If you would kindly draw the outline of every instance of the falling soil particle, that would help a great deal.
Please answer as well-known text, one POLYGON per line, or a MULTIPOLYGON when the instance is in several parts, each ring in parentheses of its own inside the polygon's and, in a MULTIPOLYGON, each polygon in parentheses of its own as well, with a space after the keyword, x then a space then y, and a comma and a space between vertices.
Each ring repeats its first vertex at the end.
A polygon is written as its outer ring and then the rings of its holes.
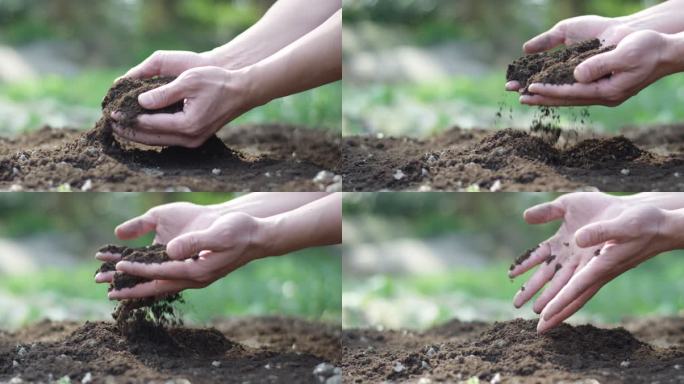
POLYGON ((556 255, 555 255, 551 254, 553 255, 548 256, 545 261, 545 262, 548 266, 556 257, 556 255))
POLYGON ((523 284, 520 289, 521 292, 524 292, 525 291, 525 287, 523 284))
POLYGON ((14 333, 0 332, 0 382, 8 382, 17 375, 26 383, 51 382, 68 374, 71 383, 80 383, 89 372, 93 383, 199 383, 319 383, 313 374, 315 367, 324 362, 338 365, 341 353, 339 326, 290 318, 268 317, 250 318, 216 321, 211 328, 197 328, 175 327, 153 334, 140 333, 133 337, 121 334, 115 324, 102 322, 54 322, 46 321, 24 328, 14 333), (13 367, 12 360, 19 363, 13 367))
MULTIPOLYGON (((679 191, 684 190, 684 179, 672 176, 684 167, 684 135, 669 135, 663 132, 663 140, 655 140, 642 132, 633 141, 626 137, 575 137, 575 145, 565 138, 565 142, 552 144, 547 139, 519 130, 507 129, 499 131, 455 128, 425 140, 407 138, 347 137, 343 143, 342 173, 345 189, 349 191, 406 190, 468 190, 474 186, 481 190, 488 190, 498 181, 500 191, 568 191, 581 190, 640 191, 646 190, 679 191), (393 176, 393 170, 401 170, 405 177, 397 181, 393 176), (631 169, 630 178, 622 177, 620 170, 631 169), (383 149, 377 150, 377 144, 383 144, 383 149), (641 139, 647 142, 640 147, 641 139)), ((667 131, 684 130, 683 126, 672 126, 667 131)), ((650 132, 654 136, 662 136, 657 127, 650 132)))
POLYGON ((517 59, 507 67, 506 81, 516 81, 522 86, 523 92, 526 92, 528 86, 534 83, 557 84, 572 84, 576 82, 574 75, 574 70, 580 63, 593 56, 613 50, 616 46, 601 47, 601 42, 597 39, 586 40, 573 45, 550 51, 526 55, 517 59))
MULTIPOLYGON (((669 383, 679 382, 681 373, 672 367, 684 361, 684 345, 667 348, 658 347, 639 340, 622 328, 604 329, 589 325, 573 326, 563 324, 543 335, 536 334, 536 320, 515 320, 491 324, 454 321, 423 332, 401 331, 343 330, 343 378, 345 383, 383 382, 389 380, 396 382, 417 382, 422 377, 434 382, 461 382, 476 377, 482 382, 490 382, 498 373, 503 382, 532 383, 584 382, 593 379, 603 383, 650 383, 654 382, 669 383), (406 368, 399 373, 392 369, 396 361, 406 368), (622 361, 632 362, 629 371, 619 366, 622 361)), ((679 326, 684 326, 684 319, 678 319, 679 326)), ((650 330, 657 333, 657 326, 650 330)))

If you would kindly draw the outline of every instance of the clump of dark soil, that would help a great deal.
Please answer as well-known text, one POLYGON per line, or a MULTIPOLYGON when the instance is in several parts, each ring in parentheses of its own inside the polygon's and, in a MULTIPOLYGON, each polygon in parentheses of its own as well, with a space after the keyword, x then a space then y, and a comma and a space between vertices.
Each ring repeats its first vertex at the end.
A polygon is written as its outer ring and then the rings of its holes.
MULTIPOLYGON (((356 383, 391 381, 396 382, 415 382, 421 378, 427 378, 435 382, 458 382, 475 377, 485 382, 550 383, 594 379, 602 383, 650 383, 654 382, 675 383, 683 378, 684 350, 682 344, 664 349, 638 339, 623 328, 605 329, 589 325, 578 326, 562 325, 541 336, 536 333, 536 321, 518 319, 493 324, 453 322, 439 327, 439 332, 429 330, 425 332, 352 330, 343 332, 343 369, 345 382, 356 383)), ((684 320, 676 319, 681 325, 684 320)))
POLYGON ((117 111, 123 114, 122 125, 134 128, 134 121, 140 113, 172 113, 182 109, 182 102, 161 110, 144 110, 137 102, 137 94, 169 82, 172 78, 156 78, 148 81, 121 79, 109 91, 102 102, 103 116, 89 132, 79 132, 75 130, 46 128, 14 139, 0 139, 0 189, 23 190, 49 190, 53 189, 95 191, 145 191, 149 190, 202 191, 292 190, 301 191, 320 191, 330 187, 334 182, 314 182, 315 176, 322 171, 337 173, 340 157, 339 136, 327 131, 276 125, 249 126, 226 129, 221 138, 213 136, 198 148, 167 147, 159 148, 146 146, 118 139, 113 135, 111 112, 117 111))
POLYGON ((529 85, 533 83, 560 84, 572 84, 576 82, 574 75, 575 67, 590 57, 615 49, 615 46, 601 47, 601 42, 597 39, 581 41, 577 44, 555 50, 526 55, 517 59, 507 67, 506 81, 515 81, 519 82, 525 94, 529 85))
MULTIPOLYGON (((166 327, 182 325, 182 321, 173 304, 183 301, 180 293, 161 297, 154 297, 139 299, 120 300, 112 315, 120 332, 130 336, 136 336, 140 334, 163 334, 166 327)), ((149 264, 167 262, 171 260, 166 252, 166 246, 161 243, 139 248, 132 248, 123 246, 109 245, 100 248, 98 252, 107 252, 121 255, 121 261, 125 261, 149 264)), ((134 287, 139 284, 150 282, 150 279, 117 271, 110 285, 109 290, 118 290, 134 287)), ((102 264, 96 273, 114 271, 117 261, 109 261, 102 264)))
POLYGON ((104 98, 102 102, 103 116, 109 118, 112 112, 120 112, 121 118, 118 122, 123 128, 130 128, 135 127, 137 116, 142 114, 163 113, 169 113, 171 114, 183 111, 184 103, 180 101, 174 104, 161 109, 151 110, 143 108, 138 102, 138 96, 141 94, 167 84, 174 80, 174 77, 156 77, 156 78, 141 80, 137 79, 123 78, 117 81, 104 98))
MULTIPOLYGON (((479 190, 486 189, 494 191, 563 191, 586 190, 627 191, 658 190, 663 191, 684 191, 684 176, 681 171, 684 164, 684 136, 676 136, 682 138, 682 145, 676 145, 669 140, 674 136, 656 126, 648 136, 642 132, 636 137, 633 130, 628 132, 632 138, 624 136, 613 137, 565 135, 559 141, 523 131, 510 129, 495 131, 479 129, 466 130, 455 128, 428 139, 398 138, 380 138, 364 136, 348 137, 344 139, 342 173, 345 182, 345 190, 355 191, 402 190, 479 190), (665 142, 654 140, 653 136, 661 136, 665 142)), ((684 130, 683 126, 670 126, 669 130, 684 130)))
POLYGON ((74 383, 81 383, 84 377, 90 377, 93 383, 202 383, 320 383, 313 373, 318 364, 338 365, 340 356, 339 327, 289 318, 264 318, 256 317, 240 321, 216 322, 215 327, 202 329, 179 327, 168 328, 159 333, 141 333, 133 337, 122 335, 114 324, 102 322, 88 322, 84 324, 45 321, 13 333, 0 332, 0 381, 8 382, 13 378, 21 378, 24 383, 55 382, 66 376, 74 383), (284 346, 282 340, 292 341, 284 346))
POLYGON ((513 270, 516 266, 521 264, 530 257, 533 252, 540 247, 538 245, 534 247, 529 249, 522 254, 517 257, 511 265, 509 269, 509 270, 513 270))

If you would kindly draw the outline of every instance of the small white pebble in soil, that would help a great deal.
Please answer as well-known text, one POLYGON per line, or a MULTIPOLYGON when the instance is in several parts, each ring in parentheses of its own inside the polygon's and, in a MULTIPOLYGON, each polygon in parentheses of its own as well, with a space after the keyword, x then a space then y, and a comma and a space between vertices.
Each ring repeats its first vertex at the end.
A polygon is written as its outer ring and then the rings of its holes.
POLYGON ((18 158, 19 162, 26 162, 28 159, 28 157, 23 153, 22 152, 18 158))
POLYGON ((384 138, 384 134, 382 133, 377 133, 376 137, 378 138, 376 139, 382 139, 384 138))
POLYGON ((18 376, 11 378, 8 384, 22 384, 23 382, 23 380, 18 376))
POLYGON ((267 364, 263 367, 267 370, 269 370, 273 367, 269 364, 271 363, 267 364))
POLYGON ((400 362, 396 362, 393 366, 393 371, 397 373, 401 373, 402 372, 406 369, 404 365, 400 362))
POLYGON ((19 363, 15 360, 13 360, 12 363, 12 367, 15 368, 19 366, 19 363))
POLYGON ((429 173, 427 169, 423 168, 421 170, 421 175, 422 177, 426 177, 429 176, 429 173))
POLYGON ((431 358, 435 356, 436 354, 436 350, 432 347, 430 347, 426 353, 426 356, 429 358, 431 358))
POLYGON ((317 184, 320 184, 327 185, 333 182, 335 175, 335 174, 329 171, 328 171, 323 170, 318 172, 312 181, 317 184))
POLYGON ((631 173, 629 169, 622 169, 621 172, 622 175, 627 176, 631 174, 629 173, 631 173))
POLYGON ((620 363, 620 367, 624 368, 628 368, 630 366, 630 362, 628 361, 623 361, 620 363))
POLYGON ((406 176, 402 170, 398 169, 398 171, 397 169, 393 175, 393 178, 398 181, 403 179, 406 176))
POLYGON ((429 164, 432 164, 436 162, 437 162, 437 158, 433 155, 430 155, 427 160, 428 165, 429 164))
POLYGON ((678 178, 682 175, 678 172, 676 172, 672 175, 676 178, 678 178))
POLYGON ((430 378, 423 377, 418 380, 418 384, 431 384, 432 382, 430 378))
POLYGON ((92 189, 93 188, 93 184, 91 180, 92 179, 89 179, 85 181, 81 188, 81 191, 86 192, 92 189))
POLYGON ((490 384, 497 384, 501 383, 501 375, 500 373, 496 373, 492 379, 490 380, 490 384))
POLYGON ((680 370, 682 366, 680 364, 676 364, 672 367, 676 370, 680 370))
POLYGON ((502 184, 500 180, 496 180, 490 188, 490 192, 497 192, 501 190, 502 186, 502 184))
POLYGON ((10 192, 18 192, 23 191, 23 186, 19 184, 12 184, 9 189, 10 192))
POLYGON ((218 168, 213 168, 215 169, 212 169, 211 173, 214 175, 220 175, 222 171, 218 168))
POLYGON ((271 173, 269 172, 267 172, 263 175, 267 178, 270 178, 271 177, 271 173))
POLYGON ((91 383, 93 379, 92 376, 91 372, 87 372, 84 376, 81 381, 82 384, 86 384, 91 383))
POLYGON ((219 367, 221 366, 221 362, 219 361, 214 361, 211 363, 213 367, 219 367))
POLYGON ((421 368, 425 370, 430 370, 431 368, 431 366, 425 361, 421 361, 421 368))
POLYGON ((428 192, 432 191, 432 187, 429 185, 421 185, 418 189, 419 192, 428 192))
POLYGON ((25 347, 18 345, 17 348, 17 354, 19 357, 23 357, 28 353, 25 347))

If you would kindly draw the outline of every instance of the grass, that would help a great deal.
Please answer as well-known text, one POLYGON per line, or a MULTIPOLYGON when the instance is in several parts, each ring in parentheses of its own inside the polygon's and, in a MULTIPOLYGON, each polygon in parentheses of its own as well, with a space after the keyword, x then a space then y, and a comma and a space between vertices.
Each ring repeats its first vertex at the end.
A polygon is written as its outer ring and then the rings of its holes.
MULTIPOLYGON (((674 315, 684 307, 684 282, 681 278, 684 274, 684 251, 674 251, 657 257, 622 275, 602 288, 596 296, 586 304, 580 312, 584 317, 606 322, 619 322, 622 318, 658 315, 674 315)), ((417 297, 435 298, 458 294, 472 298, 473 302, 492 299, 512 308, 511 302, 520 285, 532 275, 531 271, 511 282, 506 276, 508 264, 497 262, 483 268, 450 270, 440 274, 396 277, 385 276, 366 286, 365 298, 369 301, 393 298, 410 292, 417 297)), ((359 280, 345 279, 343 283, 343 292, 358 290, 359 286, 365 286, 359 280)), ((438 308, 440 314, 436 319, 436 323, 448 320, 452 317, 450 308, 438 308)), ((529 302, 525 307, 532 307, 529 302)))
MULTIPOLYGON (((204 289, 186 291, 184 295, 186 302, 180 307, 185 317, 196 323, 204 323, 216 318, 251 315, 288 315, 339 323, 341 303, 341 262, 337 248, 328 247, 300 251, 286 256, 264 259, 250 263, 204 289)), ((30 276, 6 276, 0 279, 0 291, 8 292, 15 296, 26 297, 47 293, 55 296, 54 304, 58 305, 61 298, 89 300, 93 302, 106 302, 106 285, 93 283, 93 275, 99 264, 88 262, 66 272, 58 269, 49 269, 35 273, 30 276)), ((45 317, 54 308, 32 308, 25 322, 30 323, 45 317)))
MULTIPOLYGON (((395 134, 430 134, 444 130, 454 124, 483 127, 527 124, 535 109, 518 104, 517 95, 503 91, 505 75, 502 71, 478 77, 458 76, 424 84, 398 84, 344 85, 345 100, 343 134, 347 135, 373 131, 395 134), (399 127, 386 127, 385 120, 394 121, 391 116, 397 116, 399 127), (503 119, 497 119, 495 115, 503 105, 503 119), (509 107, 513 120, 508 120, 509 107), (417 132, 415 125, 423 126, 417 132), (418 115, 407 115, 409 111, 418 115)), ((613 133, 625 125, 667 123, 684 120, 684 111, 679 107, 684 101, 684 76, 675 75, 663 79, 616 108, 596 106, 589 108, 590 118, 586 124, 613 133)), ((564 125, 572 127, 584 127, 579 121, 580 111, 576 108, 564 108, 562 112, 564 125)))
MULTIPOLYGON (((4 98, 20 104, 25 104, 30 110, 29 122, 18 129, 24 131, 40 128, 46 120, 45 112, 33 109, 31 105, 38 100, 48 100, 57 102, 56 111, 62 110, 68 112, 70 108, 79 107, 94 110, 97 117, 102 99, 115 79, 127 70, 123 68, 116 69, 91 69, 85 70, 74 76, 60 76, 50 75, 41 77, 35 80, 6 84, 0 87, 0 99, 4 98)), ((246 113, 234 121, 233 124, 261 123, 276 123, 302 125, 310 127, 337 130, 341 130, 341 82, 336 82, 312 90, 275 100, 263 106, 246 113)))

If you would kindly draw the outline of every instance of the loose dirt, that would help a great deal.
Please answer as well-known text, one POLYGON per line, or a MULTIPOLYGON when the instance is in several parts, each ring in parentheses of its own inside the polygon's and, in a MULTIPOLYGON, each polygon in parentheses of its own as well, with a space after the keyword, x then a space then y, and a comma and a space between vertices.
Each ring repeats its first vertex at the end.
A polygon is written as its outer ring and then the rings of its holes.
POLYGON ((213 328, 171 328, 160 334, 139 334, 134 338, 121 335, 114 324, 103 322, 88 322, 81 324, 70 322, 42 322, 13 333, 0 332, 0 381, 5 382, 18 377, 25 382, 52 382, 69 375, 72 384, 90 376, 92 383, 296 383, 320 383, 318 377, 335 377, 334 368, 341 360, 340 327, 290 318, 258 317, 214 323, 213 328), (313 375, 317 366, 319 376, 313 375))
POLYGON ((672 125, 642 129, 626 128, 623 136, 607 137, 565 133, 556 144, 545 136, 512 129, 497 131, 482 129, 469 130, 454 128, 435 136, 425 139, 359 136, 347 137, 343 140, 342 174, 346 191, 411 190, 422 190, 559 191, 590 190, 617 191, 684 191, 684 126, 672 125))
POLYGON ((526 93, 529 85, 533 83, 560 84, 572 84, 576 82, 574 75, 575 67, 590 57, 615 49, 615 46, 602 47, 598 39, 583 41, 571 46, 565 47, 555 50, 532 54, 521 57, 508 66, 506 77, 507 81, 516 81, 520 83, 522 87, 523 93, 526 93))
POLYGON ((160 111, 148 111, 137 105, 137 95, 172 80, 164 78, 144 82, 125 80, 118 82, 103 99, 103 116, 92 130, 85 132, 69 129, 55 129, 49 127, 11 139, 0 138, 0 189, 23 190, 145 191, 149 190, 204 191, 261 191, 280 190, 313 191, 341 188, 341 183, 331 179, 337 173, 340 157, 340 136, 330 131, 278 125, 262 125, 225 128, 219 137, 213 137, 197 149, 173 147, 155 148, 117 139, 112 133, 111 111, 122 111, 122 125, 129 124, 141 113, 174 112, 183 108, 181 103, 160 111), (322 170, 331 173, 331 177, 313 180, 322 170))
POLYGON ((639 323, 626 325, 636 332, 631 333, 622 328, 604 329, 590 325, 572 326, 564 324, 544 335, 536 335, 536 321, 519 319, 491 324, 462 322, 457 320, 424 332, 402 331, 343 330, 343 380, 350 383, 383 382, 417 382, 423 377, 435 382, 457 382, 476 377, 482 382, 523 383, 590 383, 592 379, 602 383, 676 383, 684 381, 684 345, 681 338, 669 338, 670 345, 658 346, 650 343, 675 329, 684 329, 684 318, 657 319, 658 328, 639 323))

